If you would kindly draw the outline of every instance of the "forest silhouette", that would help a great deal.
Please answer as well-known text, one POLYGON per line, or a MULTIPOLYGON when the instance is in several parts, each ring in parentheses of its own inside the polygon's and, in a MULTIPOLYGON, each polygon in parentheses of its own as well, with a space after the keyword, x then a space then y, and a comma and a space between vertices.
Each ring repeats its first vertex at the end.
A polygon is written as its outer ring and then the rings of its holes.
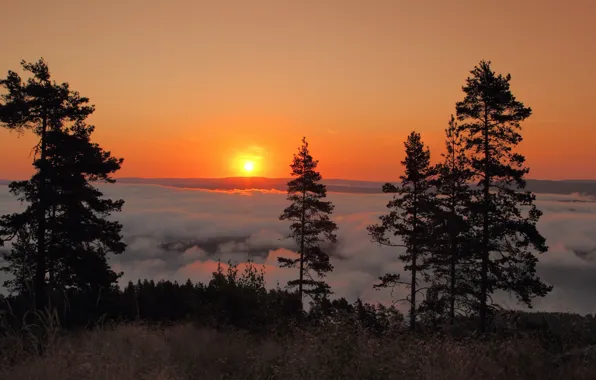
MULTIPOLYGON (((0 362, 9 377, 26 372, 26 360, 49 360, 73 343, 71 334, 85 334, 101 342, 110 334, 157 334, 154 338, 171 349, 174 335, 209 331, 211 343, 231 350, 223 355, 239 354, 219 339, 248 337, 239 350, 263 350, 268 341, 293 358, 277 356, 218 367, 208 376, 232 378, 402 378, 457 378, 469 376, 532 378, 538 373, 544 378, 595 378, 595 364, 581 364, 596 341, 594 317, 506 310, 491 299, 496 292, 507 292, 527 308, 554 288, 537 277, 536 268, 540 255, 549 253, 547 242, 536 226, 542 214, 535 204, 536 195, 525 187, 529 169, 516 147, 522 140, 522 124, 533 112, 514 96, 510 88, 511 76, 494 73, 490 61, 480 61, 465 80, 462 100, 457 103, 445 129, 446 151, 438 164, 431 164, 431 154, 420 133, 412 130, 404 143, 403 175, 380 189, 387 194, 387 212, 367 228, 372 243, 394 248, 408 275, 405 279, 397 273, 384 273, 374 288, 407 287, 409 295, 389 306, 337 298, 324 278, 334 270, 333 259, 324 248, 337 243, 334 209, 305 137, 290 163, 292 178, 286 185, 288 206, 280 212, 280 223, 288 223, 288 236, 298 248, 291 256, 278 258, 280 267, 292 268, 296 278, 273 289, 266 284, 263 269, 249 261, 241 273, 236 262, 221 263, 208 283, 139 280, 121 288, 117 283, 124 273, 116 273, 107 262, 110 255, 127 255, 120 222, 113 220, 126 204, 124 199, 107 199, 95 184, 111 183, 125 161, 93 142, 95 127, 86 122, 95 109, 89 99, 52 78, 46 61, 21 62, 26 78, 11 70, 1 81, 0 125, 18 134, 36 135, 34 174, 29 180, 10 182, 9 192, 26 206, 24 211, 0 216, 0 245, 8 246, 0 268, 11 276, 3 285, 9 294, 0 298, 0 362), (407 362, 399 362, 400 352, 387 353, 399 341, 407 362), (295 362, 301 355, 310 355, 311 362, 295 362), (404 315, 396 305, 405 305, 408 311, 404 315), (450 350, 450 360, 438 360, 450 350)), ((151 374, 128 372, 133 378, 195 378, 202 370, 190 366, 190 359, 174 358, 179 368, 160 377, 156 373, 166 368, 151 367, 151 374)), ((93 376, 86 372, 95 363, 73 372, 68 376, 93 376)), ((153 364, 138 362, 140 370, 153 364)))

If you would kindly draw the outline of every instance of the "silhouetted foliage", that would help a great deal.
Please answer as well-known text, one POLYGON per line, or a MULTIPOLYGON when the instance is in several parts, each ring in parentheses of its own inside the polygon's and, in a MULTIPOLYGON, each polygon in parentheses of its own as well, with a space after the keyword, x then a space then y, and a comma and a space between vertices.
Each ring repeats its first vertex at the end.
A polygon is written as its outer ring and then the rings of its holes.
POLYGON ((513 150, 522 139, 520 123, 531 115, 531 110, 516 99, 510 91, 510 75, 496 75, 487 61, 482 61, 472 70, 463 89, 466 97, 456 105, 458 119, 461 123, 458 128, 466 148, 473 180, 480 187, 473 190, 470 205, 471 240, 476 242, 474 259, 468 275, 476 286, 481 330, 486 328, 488 313, 488 300, 490 295, 497 290, 513 292, 520 301, 531 307, 532 298, 545 295, 552 289, 535 276, 537 258, 530 248, 534 248, 539 254, 548 250, 544 237, 536 230, 536 224, 542 213, 534 206, 535 195, 528 191, 523 191, 525 184, 524 176, 529 172, 523 156, 513 150))
MULTIPOLYGON (((93 106, 87 105, 88 99, 80 96, 77 92, 70 90, 68 83, 58 84, 52 80, 48 67, 44 60, 40 60, 34 63, 21 62, 23 69, 33 75, 25 81, 16 72, 10 71, 5 79, 0 80, 0 86, 7 91, 1 95, 0 110, 0 125, 19 132, 30 128, 40 139, 34 150, 40 155, 36 165, 38 171, 36 181, 29 184, 32 188, 27 189, 29 196, 36 198, 36 206, 30 218, 35 218, 34 226, 36 237, 34 279, 35 308, 43 310, 46 302, 45 278, 47 269, 46 224, 46 219, 50 211, 46 194, 47 184, 50 169, 46 161, 47 155, 47 142, 48 132, 61 130, 68 123, 82 123, 94 110, 93 106)), ((7 239, 15 235, 7 236, 0 235, 0 238, 7 239)))
MULTIPOLYGON (((184 321, 220 329, 239 329, 262 336, 292 333, 292 329, 348 323, 354 323, 378 335, 398 330, 403 322, 403 315, 393 307, 367 304, 359 300, 352 304, 343 298, 332 300, 325 298, 314 305, 305 316, 298 294, 287 290, 266 288, 262 269, 249 261, 240 272, 238 266, 230 262, 226 267, 220 263, 207 284, 194 283, 189 280, 183 284, 167 281, 140 280, 136 283, 130 282, 122 289, 115 287, 108 289, 96 298, 69 289, 65 291, 66 297, 58 298, 52 306, 57 312, 61 325, 66 328, 92 326, 102 321, 130 322, 134 321, 161 325, 184 321)), ((6 300, 0 299, 0 314, 7 310, 9 319, 0 317, 0 337, 7 324, 19 327, 23 315, 29 311, 28 301, 23 295, 11 295, 6 300)))
MULTIPOLYGON (((110 214, 121 210, 123 200, 102 199, 103 194, 90 184, 97 181, 114 182, 110 175, 121 167, 122 159, 113 158, 96 144, 89 142, 94 127, 78 122, 71 127, 49 131, 46 136, 46 148, 47 178, 46 201, 49 212, 46 218, 47 278, 48 289, 52 292, 72 288, 97 295, 99 291, 114 286, 118 277, 111 269, 105 259, 108 253, 122 253, 125 248, 120 231, 122 227, 118 222, 105 220, 110 214)), ((23 213, 2 216, 0 220, 0 235, 18 234, 18 243, 5 258, 9 266, 1 268, 15 275, 15 279, 5 284, 13 291, 25 288, 33 281, 30 271, 35 267, 33 260, 35 253, 36 235, 31 233, 36 228, 37 193, 39 179, 39 169, 31 180, 10 183, 10 191, 19 197, 19 201, 30 203, 23 213)), ((36 160, 35 167, 39 168, 40 161, 36 160)))
POLYGON ((410 305, 410 329, 415 330, 417 306, 416 302, 417 288, 419 277, 428 275, 424 272, 429 269, 427 261, 431 242, 428 238, 431 233, 435 199, 435 195, 432 191, 432 183, 434 172, 430 165, 430 150, 424 147, 420 134, 412 132, 405 143, 406 156, 402 164, 405 168, 405 172, 400 178, 401 184, 397 186, 387 182, 383 187, 383 193, 395 193, 394 198, 386 205, 390 212, 380 217, 381 223, 369 226, 368 230, 373 241, 382 245, 400 247, 405 247, 406 251, 398 257, 405 263, 404 269, 411 272, 411 278, 409 282, 402 281, 397 274, 387 274, 380 278, 381 282, 375 287, 390 287, 399 284, 404 284, 410 287, 410 294, 407 300, 410 305), (400 236, 403 244, 398 244, 392 241, 391 236, 400 236))
POLYGON ((224 326, 232 326, 253 331, 262 331, 273 328, 279 322, 289 323, 301 314, 301 308, 296 295, 283 292, 278 289, 268 291, 265 284, 263 269, 259 270, 249 261, 245 267, 244 271, 239 275, 237 266, 230 262, 226 271, 219 265, 211 280, 205 289, 204 298, 206 305, 204 317, 208 318, 209 323, 224 326))
POLYGON ((288 182, 287 199, 292 202, 284 211, 279 220, 290 220, 290 233, 288 237, 295 240, 299 248, 299 258, 279 258, 280 266, 285 267, 299 268, 299 274, 298 279, 287 282, 289 287, 298 287, 299 300, 302 300, 303 292, 309 295, 317 302, 331 294, 330 288, 322 278, 333 269, 328 253, 324 252, 321 246, 325 239, 331 243, 337 243, 335 232, 338 227, 329 217, 334 207, 331 202, 322 200, 326 197, 326 186, 318 182, 323 178, 316 170, 318 162, 310 154, 307 141, 303 137, 302 145, 294 156, 291 166, 294 179, 288 182), (312 275, 317 275, 318 279, 312 275))
POLYGON ((446 133, 446 152, 443 156, 443 161, 435 167, 437 175, 433 184, 437 193, 432 233, 428 238, 432 241, 431 254, 429 261, 432 271, 432 287, 426 297, 424 308, 426 312, 433 312, 433 318, 441 318, 447 312, 450 323, 454 323, 456 311, 465 312, 469 311, 469 296, 472 291, 465 272, 471 254, 469 217, 470 185, 471 173, 464 143, 460 132, 452 115, 446 133))

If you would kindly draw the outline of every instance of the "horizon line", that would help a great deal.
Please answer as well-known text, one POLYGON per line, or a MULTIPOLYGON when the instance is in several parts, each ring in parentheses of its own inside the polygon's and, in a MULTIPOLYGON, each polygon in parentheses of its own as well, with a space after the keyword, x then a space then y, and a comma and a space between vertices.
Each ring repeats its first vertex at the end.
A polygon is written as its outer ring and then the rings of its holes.
MULTIPOLYGON (((151 180, 160 179, 172 179, 176 180, 187 179, 203 179, 210 180, 233 179, 258 179, 281 180, 292 179, 292 177, 275 177, 253 176, 239 176, 217 177, 153 177, 131 176, 127 176, 125 177, 114 177, 115 180, 124 179, 147 179, 151 180)), ((552 181, 556 182, 563 181, 575 181, 579 182, 596 181, 596 178, 573 178, 551 179, 536 178, 525 178, 525 180, 544 181, 552 181)), ((327 178, 323 177, 321 181, 330 180, 352 181, 365 182, 390 182, 387 180, 378 180, 356 179, 352 179, 336 177, 327 178)))
MULTIPOLYGON (((253 179, 276 180, 286 180, 294 178, 292 177, 275 177, 253 176, 239 176, 217 177, 160 177, 138 176, 126 176, 122 177, 114 177, 113 179, 117 181, 120 180, 136 179, 147 180, 215 180, 238 179, 253 179)), ((596 182, 596 178, 572 178, 552 179, 530 178, 525 178, 525 180, 538 181, 563 182, 596 182)), ((351 179, 335 177, 329 178, 322 177, 322 181, 349 181, 358 182, 381 183, 390 183, 394 181, 384 180, 351 179)), ((29 179, 27 178, 13 179, 4 178, 0 178, 0 184, 3 182, 24 181, 29 179)), ((398 177, 395 181, 398 181, 398 177)))

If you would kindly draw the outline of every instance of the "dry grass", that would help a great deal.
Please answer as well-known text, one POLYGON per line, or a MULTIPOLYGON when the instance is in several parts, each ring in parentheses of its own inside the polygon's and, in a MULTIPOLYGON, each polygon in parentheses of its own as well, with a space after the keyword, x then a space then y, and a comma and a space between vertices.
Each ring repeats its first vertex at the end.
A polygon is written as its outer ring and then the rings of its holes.
POLYGON ((87 379, 92 380, 149 379, 164 380, 187 379, 322 379, 458 379, 596 379, 596 362, 588 351, 582 351, 563 360, 558 360, 529 340, 483 343, 478 341, 458 342, 447 339, 400 337, 378 339, 363 333, 355 334, 351 327, 332 328, 325 331, 305 331, 281 340, 265 339, 258 340, 240 332, 221 332, 184 325, 158 330, 139 325, 123 325, 83 333, 55 337, 44 356, 18 355, 19 346, 14 346, 9 355, 20 358, 15 365, 4 364, 0 369, 0 379, 13 380, 87 379))

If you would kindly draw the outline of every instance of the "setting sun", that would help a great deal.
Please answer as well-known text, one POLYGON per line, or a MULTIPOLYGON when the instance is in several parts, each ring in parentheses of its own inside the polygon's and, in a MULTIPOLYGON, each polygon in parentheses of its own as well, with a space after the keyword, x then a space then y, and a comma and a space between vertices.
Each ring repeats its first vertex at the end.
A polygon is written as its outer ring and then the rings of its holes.
POLYGON ((249 173, 253 171, 254 169, 254 162, 250 161, 245 161, 243 167, 244 171, 249 173))
POLYGON ((238 147, 236 151, 229 156, 229 175, 233 176, 250 177, 263 175, 266 165, 264 165, 264 155, 265 151, 261 146, 253 145, 249 145, 242 147, 238 147))

